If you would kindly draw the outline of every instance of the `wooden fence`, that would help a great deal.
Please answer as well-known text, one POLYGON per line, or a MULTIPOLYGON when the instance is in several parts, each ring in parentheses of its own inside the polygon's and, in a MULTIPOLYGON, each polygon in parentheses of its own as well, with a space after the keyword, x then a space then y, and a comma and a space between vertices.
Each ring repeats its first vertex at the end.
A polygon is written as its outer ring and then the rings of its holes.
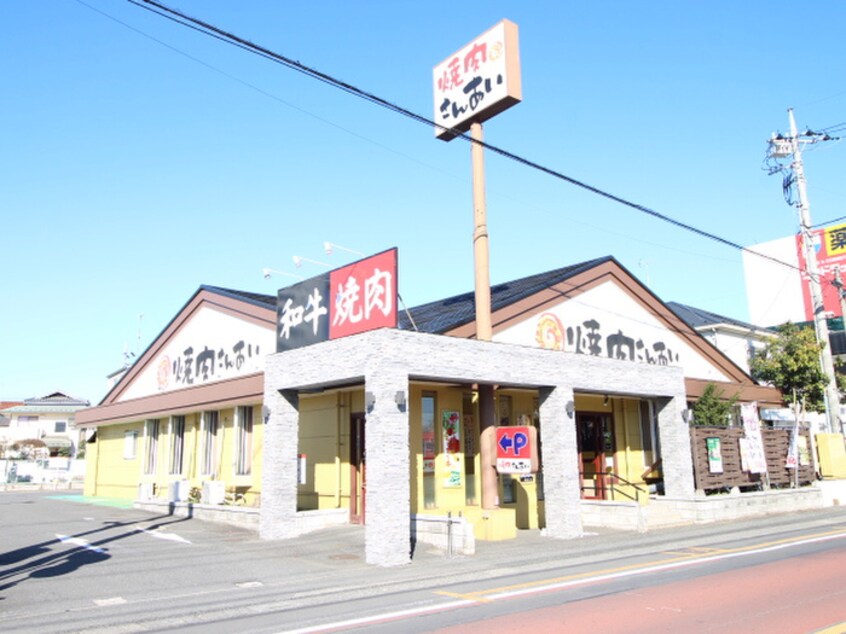
MULTIPOLYGON (((742 470, 739 440, 744 437, 743 429, 732 427, 695 427, 690 428, 693 454, 695 485, 697 490, 710 491, 728 489, 733 487, 761 489, 768 476, 770 485, 774 487, 789 487, 795 480, 794 470, 785 468, 791 432, 787 430, 762 429, 762 436, 768 471, 767 476, 763 474, 755 474, 742 470), (709 466, 708 447, 708 438, 719 438, 720 452, 722 459, 722 473, 712 473, 709 466)), ((799 485, 806 485, 814 481, 814 472, 812 460, 808 459, 807 463, 799 466, 799 485)), ((806 438, 809 457, 811 452, 810 433, 806 430, 799 433, 806 438)))

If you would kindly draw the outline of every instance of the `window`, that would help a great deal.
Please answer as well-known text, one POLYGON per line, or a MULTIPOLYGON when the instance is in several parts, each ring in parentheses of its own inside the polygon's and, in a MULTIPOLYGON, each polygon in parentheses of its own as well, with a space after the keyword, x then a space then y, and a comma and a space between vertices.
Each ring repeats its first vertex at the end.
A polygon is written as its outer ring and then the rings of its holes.
POLYGON ((65 421, 56 421, 54 427, 54 432, 57 433, 65 433, 67 428, 67 422, 65 421))
POLYGON ((145 421, 145 454, 144 473, 150 475, 156 473, 159 429, 159 419, 154 419, 145 421))
POLYGON ((134 460, 136 457, 136 449, 138 432, 134 430, 124 432, 124 445, 123 458, 126 460, 134 460))
POLYGON ((215 411, 208 411, 203 413, 202 417, 203 449, 202 474, 207 475, 216 476, 216 469, 215 452, 217 444, 217 438, 219 418, 219 412, 215 411))
POLYGON ((644 468, 649 469, 658 459, 660 455, 657 419, 653 401, 643 400, 640 403, 640 427, 643 452, 644 468))
POLYGON ((425 392, 422 397, 422 405, 421 409, 422 421, 423 455, 424 466, 423 471, 423 482, 424 504, 425 509, 436 508, 435 465, 436 442, 435 433, 436 397, 434 393, 425 392))
POLYGON ((249 475, 251 471, 253 420, 253 408, 250 406, 242 406, 237 408, 236 415, 237 434, 236 439, 237 444, 236 451, 236 475, 249 475))
MULTIPOLYGON (((513 418, 513 410, 512 397, 508 395, 497 394, 496 401, 496 414, 499 426, 511 426, 513 418)), ((501 502, 504 504, 510 504, 516 502, 514 486, 514 479, 511 474, 499 474, 502 491, 502 497, 501 502)))
POLYGON ((169 474, 181 474, 183 470, 183 457, 184 443, 185 421, 185 416, 173 416, 170 420, 170 440, 171 438, 169 474))

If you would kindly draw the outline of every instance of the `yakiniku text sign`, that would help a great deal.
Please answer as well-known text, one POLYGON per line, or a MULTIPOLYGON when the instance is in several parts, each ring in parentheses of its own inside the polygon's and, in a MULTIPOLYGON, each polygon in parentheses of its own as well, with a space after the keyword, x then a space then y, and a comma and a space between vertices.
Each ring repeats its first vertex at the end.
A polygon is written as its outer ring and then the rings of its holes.
POLYGON ((481 123, 521 101, 522 97, 517 25, 504 19, 433 69, 434 108, 435 136, 444 140, 450 140, 456 136, 450 129, 465 133, 475 121, 481 123))
POLYGON ((277 352, 288 350, 379 328, 397 326, 397 249, 393 248, 322 275, 279 290, 277 298, 277 352))

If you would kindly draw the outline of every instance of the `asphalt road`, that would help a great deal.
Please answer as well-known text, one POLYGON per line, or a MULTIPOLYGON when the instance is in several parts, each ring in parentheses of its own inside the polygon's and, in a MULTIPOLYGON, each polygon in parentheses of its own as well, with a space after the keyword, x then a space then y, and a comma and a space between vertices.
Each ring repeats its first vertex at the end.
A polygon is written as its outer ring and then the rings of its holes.
POLYGON ((750 631, 765 626, 768 613, 775 614, 779 628, 758 631, 807 632, 846 621, 846 583, 839 580, 846 558, 846 508, 740 522, 679 528, 642 534, 607 532, 568 541, 549 540, 532 531, 506 543, 479 543, 476 556, 448 558, 438 551, 419 548, 409 566, 385 569, 365 565, 362 527, 339 527, 290 541, 265 542, 249 531, 137 510, 81 503, 78 495, 59 500, 49 493, 0 492, 0 630, 15 632, 139 632, 146 631, 259 632, 363 630, 391 632, 470 631, 482 626, 488 631, 586 631, 597 625, 602 632, 667 631, 750 631), (788 613, 799 619, 787 622, 788 613))

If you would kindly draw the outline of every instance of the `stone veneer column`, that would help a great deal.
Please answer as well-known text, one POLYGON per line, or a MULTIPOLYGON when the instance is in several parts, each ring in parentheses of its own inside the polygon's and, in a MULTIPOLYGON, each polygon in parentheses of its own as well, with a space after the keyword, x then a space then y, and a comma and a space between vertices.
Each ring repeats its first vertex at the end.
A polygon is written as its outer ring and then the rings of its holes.
POLYGON ((572 388, 559 386, 555 388, 543 388, 539 390, 541 436, 543 444, 543 484, 546 526, 546 536, 558 538, 579 537, 582 533, 581 512, 580 508, 579 463, 575 419, 567 414, 567 402, 574 402, 574 394, 572 388))
POLYGON ((273 382, 266 379, 264 399, 264 416, 260 526, 260 536, 264 539, 281 539, 295 537, 298 533, 296 521, 297 503, 297 462, 299 417, 298 398, 296 392, 287 392, 281 393, 269 387, 273 382))
POLYGON ((683 393, 670 399, 657 399, 657 411, 664 486, 664 494, 669 497, 693 497, 695 490, 689 425, 682 419, 682 411, 686 406, 686 398, 683 393))
POLYGON ((365 377, 365 392, 374 395, 374 406, 366 414, 365 448, 366 452, 366 506, 365 551, 367 563, 383 566, 392 566, 411 563, 410 483, 409 402, 408 373, 392 368, 377 368, 365 377), (395 396, 399 392, 404 393, 407 404, 402 409, 397 405, 395 396))

